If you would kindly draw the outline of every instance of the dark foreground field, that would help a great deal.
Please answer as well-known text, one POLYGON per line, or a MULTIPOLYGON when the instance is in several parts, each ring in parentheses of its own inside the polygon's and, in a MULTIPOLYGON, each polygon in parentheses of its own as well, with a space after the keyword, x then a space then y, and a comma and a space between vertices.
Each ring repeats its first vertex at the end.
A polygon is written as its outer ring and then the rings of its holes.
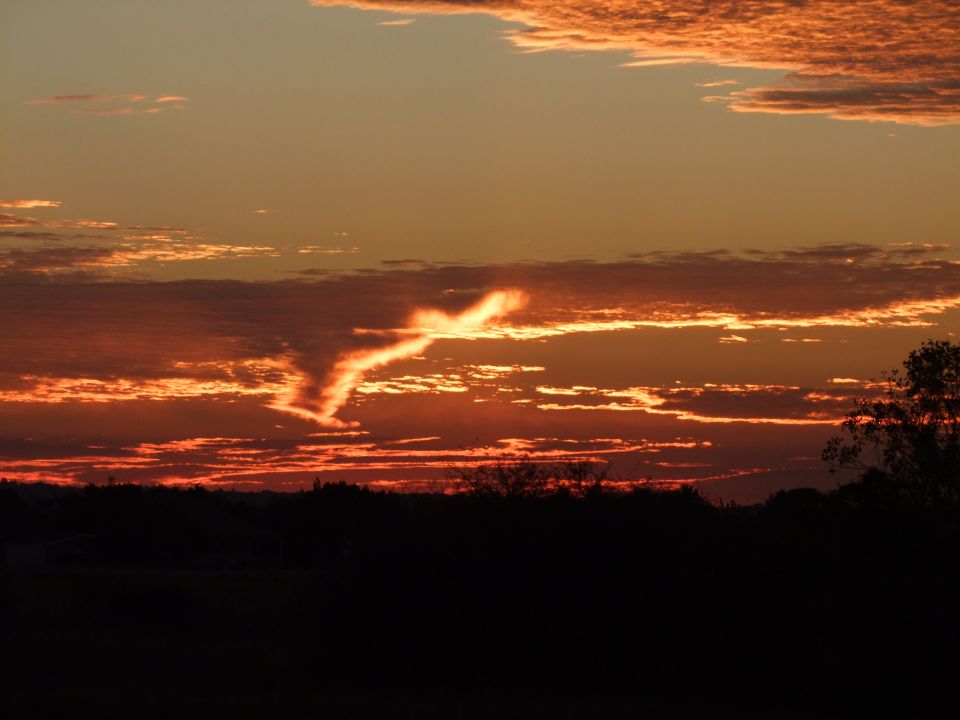
POLYGON ((714 507, 689 491, 517 499, 376 494, 338 485, 293 495, 246 495, 118 486, 69 491, 7 484, 0 487, 0 524, 6 561, 0 585, 3 670, 1 709, 5 717, 76 717, 95 709, 99 717, 196 716, 490 718, 640 717, 847 717, 868 712, 905 718, 939 716, 957 709, 960 638, 960 519, 956 514, 905 508, 862 486, 825 495, 804 490, 780 494, 761 507, 714 507))

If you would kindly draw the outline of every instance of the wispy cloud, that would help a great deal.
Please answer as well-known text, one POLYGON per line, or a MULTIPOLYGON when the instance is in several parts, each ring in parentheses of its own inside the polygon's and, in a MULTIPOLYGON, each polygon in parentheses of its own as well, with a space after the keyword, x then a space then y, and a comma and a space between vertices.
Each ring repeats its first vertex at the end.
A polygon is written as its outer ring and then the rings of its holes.
POLYGON ((298 254, 309 255, 313 254, 322 255, 331 255, 356 254, 360 252, 360 248, 355 246, 346 247, 338 246, 329 246, 311 245, 309 246, 302 246, 297 249, 298 254))
POLYGON ((99 94, 69 94, 63 95, 28 100, 25 104, 34 105, 61 104, 82 103, 96 103, 108 101, 110 96, 99 94))
MULTIPOLYGON (((192 234, 187 228, 169 225, 160 226, 126 225, 113 221, 85 218, 42 220, 0 212, 0 237, 16 240, 46 242, 46 246, 30 249, 15 247, 0 251, 0 277, 23 277, 29 275, 51 278, 65 274, 74 278, 79 272, 90 278, 102 273, 104 280, 116 271, 137 268, 144 263, 161 263, 206 260, 218 260, 247 257, 278 256, 279 252, 274 247, 259 245, 241 245, 211 241, 204 237, 192 234), (67 245, 65 241, 88 241, 87 246, 67 245)), ((46 201, 23 201, 33 203, 46 201)))
POLYGON ((735 423, 796 426, 837 424, 851 404, 849 392, 833 389, 821 391, 793 386, 749 384, 743 385, 706 384, 701 386, 633 387, 614 389, 577 386, 572 388, 539 387, 535 390, 549 399, 537 402, 538 409, 550 411, 594 411, 639 412, 655 415, 670 415, 682 421, 706 424, 731 424, 735 423))
POLYGON ((618 67, 627 68, 634 68, 655 67, 676 65, 691 64, 704 61, 698 58, 682 57, 665 57, 659 58, 641 59, 620 63, 618 67))
POLYGON ((736 92, 725 98, 731 110, 785 114, 820 113, 842 119, 881 120, 929 126, 960 123, 960 11, 955 3, 938 0, 872 0, 785 2, 778 0, 718 0, 705 4, 700 0, 599 0, 590 3, 567 0, 483 0, 467 3, 450 0, 310 0, 314 5, 342 5, 407 13, 463 13, 486 12, 529 27, 510 35, 512 41, 524 50, 614 50, 631 52, 637 59, 626 66, 640 67, 698 61, 721 65, 784 69, 789 73, 782 83, 736 92))
POLYGON ((119 107, 115 108, 84 108, 75 111, 75 114, 102 116, 116 116, 131 115, 137 112, 135 108, 131 107, 119 107))
POLYGON ((63 205, 61 201, 52 200, 30 199, 4 199, 0 201, 0 208, 20 209, 39 208, 57 208, 63 205))
MULTIPOLYGON (((138 401, 158 401, 188 398, 255 396, 268 398, 285 390, 288 385, 298 379, 284 373, 278 363, 262 360, 236 363, 218 363, 215 368, 220 371, 210 376, 191 376, 190 367, 181 365, 179 375, 153 378, 128 378, 118 377, 103 379, 86 377, 22 376, 17 386, 0 390, 0 402, 59 404, 66 403, 108 403, 138 401)), ((209 367, 192 368, 204 374, 211 372, 209 367)))
POLYGON ((726 80, 709 81, 694 84, 696 87, 707 88, 711 88, 738 85, 739 83, 738 81, 730 79, 726 80))
MULTIPOLYGON (((361 433, 330 433, 326 437, 297 441, 247 437, 187 436, 173 439, 165 437, 125 444, 94 445, 75 442, 32 441, 18 447, 0 447, 5 459, 5 476, 19 480, 76 483, 96 481, 110 474, 129 480, 169 484, 200 483, 212 486, 255 487, 267 484, 275 488, 298 488, 319 475, 341 477, 348 474, 373 487, 411 490, 438 489, 438 477, 451 462, 466 465, 485 465, 504 455, 522 455, 534 461, 548 463, 566 460, 603 461, 625 456, 661 457, 662 452, 695 458, 711 445, 690 440, 659 441, 642 438, 569 438, 561 437, 503 438, 469 448, 452 446, 441 436, 370 438, 361 433)), ((711 463, 660 460, 655 462, 666 467, 709 468, 711 463)))
POLYGON ((33 99, 26 101, 26 105, 60 105, 75 106, 71 111, 74 114, 100 116, 123 116, 159 113, 166 109, 183 110, 189 98, 177 95, 152 96, 140 93, 131 92, 112 95, 99 93, 93 94, 72 94, 33 99))
MULTIPOLYGON (((58 218, 46 220, 10 213, 0 213, 0 238, 46 244, 40 248, 20 246, 0 250, 0 279, 14 277, 22 279, 32 275, 38 278, 57 279, 64 276, 76 279, 81 275, 89 279, 114 279, 119 271, 142 270, 144 263, 162 264, 172 262, 222 260, 250 257, 273 257, 281 255, 276 248, 264 245, 246 245, 213 241, 182 226, 126 224, 111 220, 88 218, 58 218)), ((36 200, 2 200, 3 207, 20 208, 60 207, 60 201, 36 200)))

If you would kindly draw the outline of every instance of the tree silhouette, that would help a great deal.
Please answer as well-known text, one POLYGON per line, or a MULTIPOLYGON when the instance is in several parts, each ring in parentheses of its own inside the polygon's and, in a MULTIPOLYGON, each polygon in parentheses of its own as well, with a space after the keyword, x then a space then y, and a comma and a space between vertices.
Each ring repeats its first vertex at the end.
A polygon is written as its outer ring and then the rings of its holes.
POLYGON ((526 455, 516 456, 509 454, 502 454, 486 458, 477 463, 473 463, 449 466, 446 475, 455 485, 475 495, 482 496, 523 497, 539 497, 549 492, 549 471, 545 464, 536 462, 526 455))
POLYGON ((462 464, 452 464, 447 468, 446 477, 458 488, 479 496, 522 497, 531 498, 564 493, 580 498, 601 493, 604 489, 609 468, 607 463, 587 459, 552 462, 538 461, 527 455, 516 455, 505 453, 482 458, 477 462, 462 464))
POLYGON ((585 497, 602 492, 610 469, 610 464, 591 460, 570 460, 558 464, 557 473, 561 486, 567 488, 575 497, 585 497))
POLYGON ((896 491, 921 503, 935 506, 960 504, 960 345, 947 341, 926 341, 920 348, 910 352, 903 364, 904 371, 894 370, 884 374, 887 386, 882 400, 857 398, 855 409, 848 414, 842 424, 844 435, 831 439, 821 455, 833 471, 843 467, 874 471, 870 476, 876 479, 879 470, 896 491), (868 451, 874 456, 869 460, 864 459, 868 451))

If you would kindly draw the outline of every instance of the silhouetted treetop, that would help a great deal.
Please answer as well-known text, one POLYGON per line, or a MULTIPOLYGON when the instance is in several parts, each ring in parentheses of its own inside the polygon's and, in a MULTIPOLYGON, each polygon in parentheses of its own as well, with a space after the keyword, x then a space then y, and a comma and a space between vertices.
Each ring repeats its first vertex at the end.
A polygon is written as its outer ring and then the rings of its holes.
POLYGON ((903 363, 903 372, 896 369, 884 375, 887 386, 882 399, 857 398, 855 407, 842 423, 843 435, 830 440, 822 455, 833 471, 840 468, 872 469, 883 473, 897 491, 923 504, 938 505, 960 505, 960 345, 947 341, 928 341, 910 353, 903 363))

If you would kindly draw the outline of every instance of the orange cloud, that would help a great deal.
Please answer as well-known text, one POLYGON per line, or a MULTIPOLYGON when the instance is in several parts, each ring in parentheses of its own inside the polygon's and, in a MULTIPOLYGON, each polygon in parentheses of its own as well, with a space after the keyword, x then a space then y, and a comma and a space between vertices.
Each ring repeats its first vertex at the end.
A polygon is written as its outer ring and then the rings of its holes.
POLYGON ((360 248, 355 246, 348 247, 334 246, 324 246, 314 245, 312 246, 303 246, 297 249, 298 254, 340 255, 343 254, 356 254, 360 252, 360 248))
POLYGON ((695 85, 696 87, 707 88, 719 87, 735 85, 739 84, 739 82, 735 80, 730 79, 726 80, 713 81, 697 83, 695 85))
POLYGON ((269 246, 245 246, 203 242, 193 238, 174 238, 162 235, 130 236, 111 246, 45 247, 33 250, 11 249, 0 252, 0 271, 10 274, 27 273, 45 275, 54 275, 79 271, 106 272, 133 267, 142 262, 174 262, 233 259, 247 257, 277 256, 279 251, 269 246))
POLYGON ((78 219, 76 220, 62 221, 56 224, 57 227, 89 229, 115 229, 119 227, 118 223, 109 221, 103 221, 84 219, 78 219))
POLYGON ((529 27, 509 35, 513 43, 527 51, 558 50, 618 50, 633 53, 639 66, 696 61, 721 65, 784 69, 789 73, 783 83, 738 92, 724 98, 732 111, 788 114, 819 113, 842 119, 882 120, 921 125, 945 125, 960 121, 960 5, 942 0, 809 0, 801 3, 778 0, 654 0, 486 0, 464 3, 454 0, 310 0, 315 5, 342 5, 407 13, 488 13, 529 27))
POLYGON ((140 400, 169 400, 221 396, 268 396, 284 390, 290 379, 264 380, 255 384, 244 383, 233 379, 206 380, 184 377, 175 377, 147 379, 120 378, 109 380, 102 380, 91 378, 62 378, 25 376, 21 379, 29 383, 28 387, 21 389, 0 390, 0 402, 35 403, 107 403, 140 400))
POLYGON ((62 201, 33 199, 5 199, 0 201, 0 208, 22 209, 47 207, 56 208, 61 207, 62 201))
POLYGON ((396 341, 384 346, 347 352, 337 359, 332 369, 323 381, 306 374, 301 382, 276 398, 268 407, 335 428, 350 425, 335 417, 367 372, 395 361, 419 355, 437 339, 458 336, 484 328, 496 320, 523 306, 527 300, 524 294, 515 290, 497 290, 489 293, 478 302, 457 314, 451 315, 439 310, 423 309, 414 312, 407 327, 396 332, 400 337, 396 341))
POLYGON ((98 265, 102 267, 123 267, 132 265, 142 261, 165 262, 230 259, 246 257, 263 257, 280 255, 272 246, 216 244, 157 235, 138 238, 134 237, 112 249, 111 254, 98 265))
POLYGON ((619 67, 626 68, 634 68, 653 67, 686 64, 693 64, 702 61, 697 58, 683 57, 668 57, 664 58, 657 58, 643 59, 626 62, 619 64, 619 67))

